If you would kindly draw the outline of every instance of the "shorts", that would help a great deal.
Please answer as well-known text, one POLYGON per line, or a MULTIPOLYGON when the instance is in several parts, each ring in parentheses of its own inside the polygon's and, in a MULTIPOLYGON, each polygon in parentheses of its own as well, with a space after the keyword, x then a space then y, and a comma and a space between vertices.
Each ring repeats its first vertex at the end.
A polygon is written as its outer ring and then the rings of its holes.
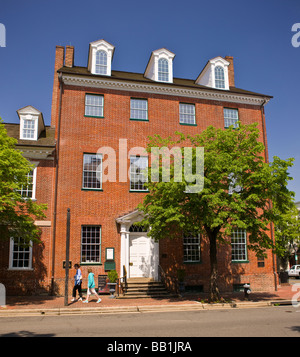
POLYGON ((92 294, 96 295, 97 294, 95 290, 95 288, 88 288, 87 291, 87 295, 91 295, 92 294))

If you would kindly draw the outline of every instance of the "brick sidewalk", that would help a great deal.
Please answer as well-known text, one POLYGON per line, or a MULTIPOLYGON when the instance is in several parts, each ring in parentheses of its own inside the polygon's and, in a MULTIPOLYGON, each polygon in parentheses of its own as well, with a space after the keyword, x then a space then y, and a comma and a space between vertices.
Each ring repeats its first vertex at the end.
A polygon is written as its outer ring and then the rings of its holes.
MULTIPOLYGON (((207 298, 207 294, 203 294, 191 295, 187 294, 182 297, 168 299, 158 298, 124 299, 113 299, 108 295, 101 295, 102 302, 98 304, 96 303, 97 299, 92 296, 88 304, 83 304, 81 301, 71 302, 71 297, 69 297, 69 302, 68 306, 64 306, 64 297, 40 296, 8 296, 6 300, 6 309, 40 309, 63 308, 63 307, 71 309, 100 307, 113 308, 143 306, 168 306, 193 304, 197 305, 200 300, 204 300, 207 298)), ((250 296, 249 301, 256 302, 263 301, 292 300, 293 296, 297 293, 297 288, 293 291, 293 285, 282 285, 278 287, 278 291, 274 291, 273 293, 252 293, 250 296)), ((223 297, 238 302, 244 301, 245 299, 243 293, 228 293, 223 295, 223 297)), ((300 283, 298 289, 300 289, 300 283)))

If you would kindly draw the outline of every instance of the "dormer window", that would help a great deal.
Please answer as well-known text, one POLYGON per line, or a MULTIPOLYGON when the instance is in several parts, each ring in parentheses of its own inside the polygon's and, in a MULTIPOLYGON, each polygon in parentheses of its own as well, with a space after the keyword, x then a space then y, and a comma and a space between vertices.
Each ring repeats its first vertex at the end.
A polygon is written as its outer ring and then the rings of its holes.
POLYGON ((223 67, 219 66, 218 66, 216 67, 215 68, 215 88, 224 89, 225 89, 225 82, 224 71, 223 67))
POLYGON ((206 86, 218 89, 229 90, 229 82, 228 69, 230 62, 225 59, 221 57, 217 57, 208 61, 208 62, 198 77, 195 82, 197 84, 206 86))
POLYGON ((88 66, 88 70, 93 74, 111 76, 111 66, 114 50, 114 46, 102 39, 102 40, 97 41, 90 43, 89 53, 88 66))
POLYGON ((107 54, 105 51, 101 50, 96 52, 96 59, 95 70, 96 74, 101 74, 106 75, 107 73, 107 54))
POLYGON ((36 136, 36 121, 31 119, 23 119, 23 123, 21 133, 21 139, 27 139, 34 140, 36 136))
POLYGON ((38 140, 39 136, 44 129, 45 131, 45 127, 42 113, 33 107, 31 106, 27 106, 17 111, 18 114, 20 119, 20 139, 25 140, 38 140))
POLYGON ((169 76, 168 61, 166 59, 162 58, 158 60, 158 81, 162 81, 167 82, 169 81, 169 76))
POLYGON ((173 83, 173 61, 175 54, 164 48, 157 50, 152 52, 151 56, 147 65, 144 75, 145 77, 154 81, 160 82, 173 83))

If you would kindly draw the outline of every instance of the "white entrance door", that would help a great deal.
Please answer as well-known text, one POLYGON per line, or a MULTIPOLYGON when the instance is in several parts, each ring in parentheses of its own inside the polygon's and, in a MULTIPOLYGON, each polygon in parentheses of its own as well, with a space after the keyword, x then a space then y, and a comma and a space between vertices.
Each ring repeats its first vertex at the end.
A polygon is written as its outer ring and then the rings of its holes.
POLYGON ((152 277, 152 272, 153 268, 151 265, 151 255, 153 254, 151 239, 143 233, 130 233, 129 254, 129 275, 131 278, 136 277, 152 277))

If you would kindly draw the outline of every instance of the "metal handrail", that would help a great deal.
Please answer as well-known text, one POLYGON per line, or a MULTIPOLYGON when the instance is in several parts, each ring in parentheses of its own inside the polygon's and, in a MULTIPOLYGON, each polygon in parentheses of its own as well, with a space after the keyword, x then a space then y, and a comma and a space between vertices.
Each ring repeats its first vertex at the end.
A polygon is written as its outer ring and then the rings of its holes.
POLYGON ((123 265, 123 276, 117 279, 117 295, 119 296, 122 289, 123 295, 127 290, 127 271, 125 265, 123 265), (124 286, 123 288, 123 284, 124 282, 124 286))

